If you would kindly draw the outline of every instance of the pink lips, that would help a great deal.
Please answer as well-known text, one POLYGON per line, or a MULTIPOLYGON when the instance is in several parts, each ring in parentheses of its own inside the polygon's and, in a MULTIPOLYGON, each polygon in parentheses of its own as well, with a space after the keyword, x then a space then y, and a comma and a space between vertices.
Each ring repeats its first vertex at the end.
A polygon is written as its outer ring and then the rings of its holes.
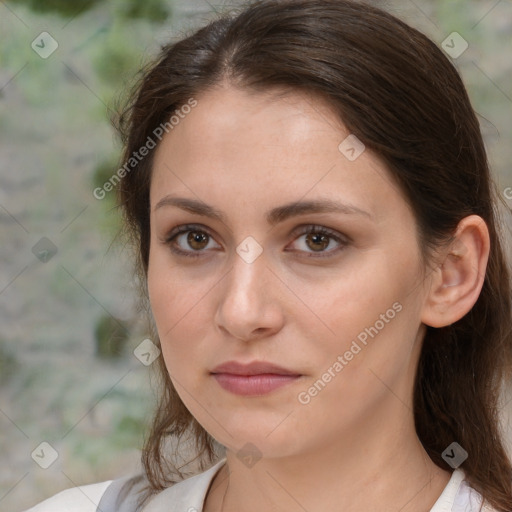
POLYGON ((229 361, 214 368, 211 373, 222 388, 235 394, 247 396, 263 395, 294 381, 301 377, 299 373, 265 362, 257 361, 246 365, 233 361, 229 361))

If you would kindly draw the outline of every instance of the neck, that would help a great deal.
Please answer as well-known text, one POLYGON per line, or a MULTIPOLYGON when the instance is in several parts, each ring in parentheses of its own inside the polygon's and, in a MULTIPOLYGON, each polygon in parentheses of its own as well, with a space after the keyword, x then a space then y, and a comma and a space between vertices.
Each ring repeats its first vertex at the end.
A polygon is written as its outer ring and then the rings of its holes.
POLYGON ((429 512, 450 479, 451 473, 436 466, 427 455, 416 435, 406 437, 402 429, 392 432, 382 431, 383 436, 369 437, 362 431, 357 435, 345 440, 341 437, 339 450, 334 446, 316 446, 314 450, 287 457, 276 458, 264 457, 251 467, 245 466, 230 449, 226 450, 226 462, 213 481, 204 506, 204 512, 259 512, 263 510, 270 512, 286 510, 316 512, 342 509, 346 512, 359 512, 363 510, 399 510, 403 512, 429 512), (369 439, 376 440, 370 445, 369 439))

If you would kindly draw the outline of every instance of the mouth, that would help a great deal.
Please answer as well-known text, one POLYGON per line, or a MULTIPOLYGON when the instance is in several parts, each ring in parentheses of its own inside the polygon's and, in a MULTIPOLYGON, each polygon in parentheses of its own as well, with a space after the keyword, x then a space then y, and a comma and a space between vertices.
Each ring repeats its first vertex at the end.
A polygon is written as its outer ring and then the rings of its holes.
POLYGON ((222 388, 234 394, 245 396, 260 396, 271 392, 295 381, 302 377, 298 372, 286 369, 270 363, 258 361, 248 364, 243 364, 233 361, 221 364, 212 370, 211 374, 222 388))

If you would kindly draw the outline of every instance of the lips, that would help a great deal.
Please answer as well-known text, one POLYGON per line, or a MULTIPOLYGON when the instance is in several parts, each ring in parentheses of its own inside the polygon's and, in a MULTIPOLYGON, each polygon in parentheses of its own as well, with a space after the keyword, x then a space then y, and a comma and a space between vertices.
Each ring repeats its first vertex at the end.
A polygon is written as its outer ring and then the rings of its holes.
POLYGON ((298 372, 286 369, 270 363, 262 361, 256 361, 248 364, 244 364, 233 361, 229 361, 214 368, 211 373, 216 374, 223 373, 248 376, 266 374, 300 376, 298 372))
POLYGON ((222 388, 234 394, 246 396, 260 396, 268 393, 297 380, 301 377, 301 374, 278 366, 271 363, 258 361, 247 364, 243 364, 233 361, 229 361, 214 368, 211 374, 222 388))

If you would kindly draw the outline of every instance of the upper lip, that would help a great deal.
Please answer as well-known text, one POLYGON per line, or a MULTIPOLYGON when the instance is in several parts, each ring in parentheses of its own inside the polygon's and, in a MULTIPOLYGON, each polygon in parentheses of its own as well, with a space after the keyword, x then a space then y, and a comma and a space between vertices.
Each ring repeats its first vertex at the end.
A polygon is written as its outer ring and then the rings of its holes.
POLYGON ((237 375, 253 375, 266 374, 289 375, 300 375, 298 372, 286 369, 265 361, 256 361, 246 364, 240 363, 236 361, 229 361, 216 366, 210 373, 225 373, 237 375))

